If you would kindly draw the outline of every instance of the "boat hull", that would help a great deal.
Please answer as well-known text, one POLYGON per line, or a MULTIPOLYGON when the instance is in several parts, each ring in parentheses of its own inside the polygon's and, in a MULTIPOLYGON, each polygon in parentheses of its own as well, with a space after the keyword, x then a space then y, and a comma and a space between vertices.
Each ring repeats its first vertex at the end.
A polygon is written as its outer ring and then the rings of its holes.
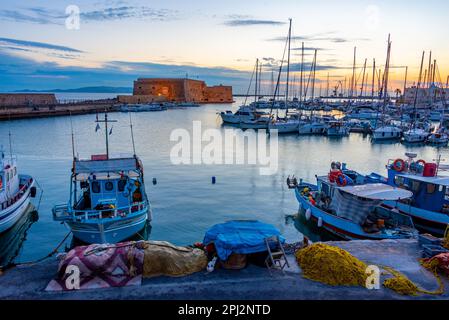
POLYGON ((93 221, 85 222, 67 221, 67 224, 72 231, 74 237, 83 242, 88 244, 99 243, 116 243, 127 239, 138 233, 140 231, 145 227, 147 221, 151 220, 151 214, 148 209, 144 210, 138 214, 134 214, 132 217, 111 221, 107 221, 107 219, 98 220, 97 222, 93 221))
MULTIPOLYGON (((346 219, 328 213, 314 206, 300 194, 301 186, 296 188, 295 189, 295 195, 300 205, 301 213, 307 218, 305 214, 306 210, 310 210, 310 220, 318 225, 318 223, 321 219, 322 226, 320 226, 328 232, 344 240, 361 240, 359 239, 372 240, 399 239, 405 237, 391 236, 379 233, 373 234, 364 232, 362 227, 359 225, 346 219)), ((310 185, 310 188, 316 188, 316 186, 310 185)))
POLYGON ((388 201, 384 202, 384 206, 388 208, 397 208, 402 214, 407 215, 411 217, 416 228, 420 231, 430 233, 436 236, 444 236, 445 231, 449 224, 449 215, 447 215, 418 208, 405 204, 388 201))
POLYGON ((30 203, 31 193, 30 195, 31 189, 35 183, 33 179, 30 185, 25 192, 17 202, 4 209, 0 211, 0 233, 2 233, 14 226, 27 210, 30 203))

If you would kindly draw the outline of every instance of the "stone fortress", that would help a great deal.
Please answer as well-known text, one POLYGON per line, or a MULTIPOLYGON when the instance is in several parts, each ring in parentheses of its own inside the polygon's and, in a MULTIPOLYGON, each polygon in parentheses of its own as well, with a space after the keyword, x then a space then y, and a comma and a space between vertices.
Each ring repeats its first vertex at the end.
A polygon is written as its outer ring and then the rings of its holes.
POLYGON ((184 102, 207 103, 233 103, 232 86, 225 86, 221 85, 215 86, 207 86, 204 81, 196 80, 185 78, 140 78, 134 81, 133 91, 133 95, 119 95, 117 100, 121 103, 139 103, 164 102, 184 102))

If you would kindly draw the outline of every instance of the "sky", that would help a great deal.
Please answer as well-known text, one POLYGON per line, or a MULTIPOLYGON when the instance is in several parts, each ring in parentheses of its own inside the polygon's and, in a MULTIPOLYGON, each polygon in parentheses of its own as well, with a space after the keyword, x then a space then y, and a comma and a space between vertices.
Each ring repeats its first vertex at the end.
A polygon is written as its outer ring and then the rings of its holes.
POLYGON ((34 1, 24 0, 8 1, 0 0, 0 92, 27 89, 47 90, 59 88, 63 89, 90 86, 109 86, 132 87, 132 81, 139 77, 186 77, 205 80, 209 85, 233 85, 236 93, 246 92, 257 57, 262 63, 263 90, 270 90, 272 69, 277 71, 283 55, 288 28, 288 19, 292 19, 291 81, 298 84, 302 41, 305 47, 304 66, 308 73, 314 52, 317 48, 317 85, 326 90, 328 74, 331 88, 352 75, 353 51, 357 46, 356 77, 361 79, 365 60, 367 58, 366 78, 371 80, 373 59, 376 59, 376 69, 383 69, 386 61, 387 39, 391 33, 392 47, 391 51, 390 90, 403 87, 405 66, 409 66, 409 85, 418 79, 422 52, 426 52, 424 67, 428 68, 429 51, 437 62, 439 76, 444 84, 449 73, 449 50, 447 14, 449 7, 448 0, 407 1, 325 0, 306 1, 298 0, 246 1, 160 0, 74 0, 34 1))

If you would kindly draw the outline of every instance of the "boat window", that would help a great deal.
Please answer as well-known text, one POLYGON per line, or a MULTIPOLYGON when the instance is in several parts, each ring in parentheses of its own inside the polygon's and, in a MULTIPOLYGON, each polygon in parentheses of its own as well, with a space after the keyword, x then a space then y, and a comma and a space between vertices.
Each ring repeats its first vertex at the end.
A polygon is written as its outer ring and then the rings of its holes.
POLYGON ((108 180, 105 184, 105 190, 108 191, 112 191, 114 189, 114 185, 113 182, 109 181, 108 180))
POLYGON ((396 176, 395 179, 395 185, 399 187, 403 186, 404 184, 404 178, 399 176, 396 176))
POLYGON ((124 179, 122 179, 118 181, 118 190, 119 192, 123 192, 125 189, 125 185, 126 187, 127 181, 124 179))
POLYGON ((95 193, 100 193, 101 189, 100 184, 98 181, 93 181, 91 185, 92 185, 92 192, 95 193))
POLYGON ((427 184, 427 190, 426 190, 428 194, 432 194, 435 193, 436 189, 436 185, 434 184, 427 184))
POLYGON ((439 190, 437 191, 442 192, 444 187, 442 186, 444 185, 439 185, 439 190))
POLYGON ((412 191, 414 191, 414 192, 418 191, 420 186, 420 182, 418 181, 412 181, 411 186, 412 191))

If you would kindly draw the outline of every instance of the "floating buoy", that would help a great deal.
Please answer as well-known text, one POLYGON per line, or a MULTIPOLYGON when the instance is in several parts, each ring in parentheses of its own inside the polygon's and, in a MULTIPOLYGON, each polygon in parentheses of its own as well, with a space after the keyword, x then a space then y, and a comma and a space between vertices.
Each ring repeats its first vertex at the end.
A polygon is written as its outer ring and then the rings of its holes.
POLYGON ((307 221, 310 220, 311 216, 311 210, 312 209, 308 208, 305 213, 305 216, 307 221))
POLYGON ((216 178, 214 175, 212 178, 212 184, 215 184, 216 182, 216 178))
POLYGON ((153 185, 156 185, 157 183, 157 179, 155 178, 154 177, 152 181, 153 185))
POLYGON ((323 225, 323 222, 322 217, 319 217, 318 220, 317 225, 320 229, 323 225))

